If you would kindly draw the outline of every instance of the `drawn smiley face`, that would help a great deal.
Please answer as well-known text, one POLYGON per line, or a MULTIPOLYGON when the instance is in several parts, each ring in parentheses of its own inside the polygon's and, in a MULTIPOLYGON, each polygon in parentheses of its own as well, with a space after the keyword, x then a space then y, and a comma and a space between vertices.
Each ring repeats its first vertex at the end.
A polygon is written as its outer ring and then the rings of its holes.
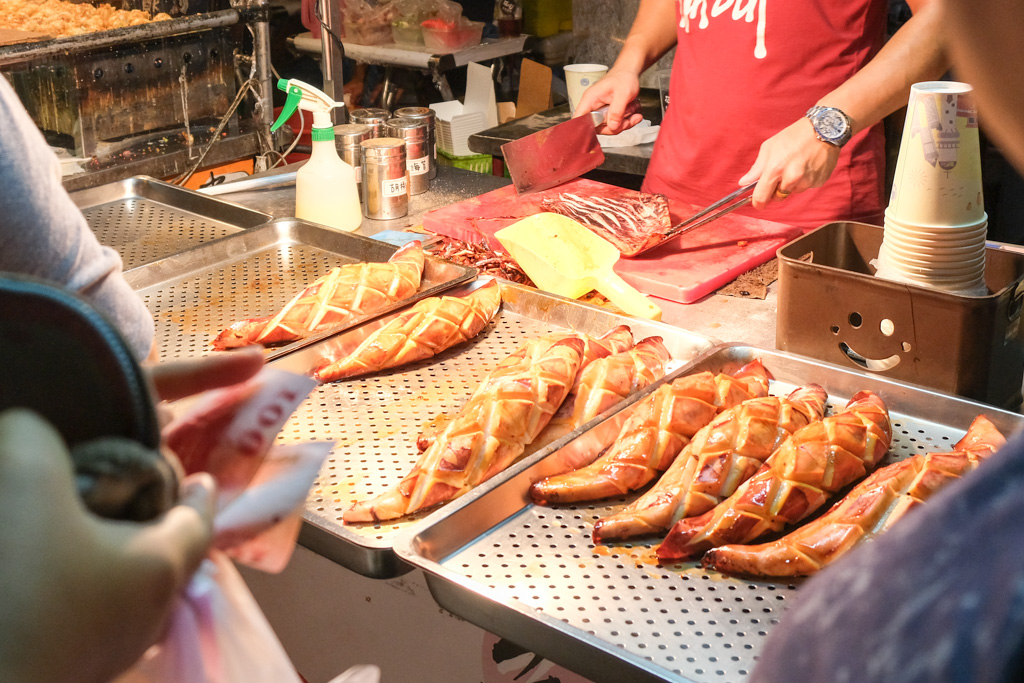
POLYGON ((850 361, 867 370, 877 372, 887 371, 898 365, 902 359, 901 354, 909 353, 913 347, 908 341, 899 341, 896 336, 896 325, 890 318, 883 318, 878 321, 877 327, 867 324, 860 312, 852 312, 846 317, 850 330, 845 330, 839 325, 833 325, 829 328, 833 335, 840 338, 839 349, 850 361), (860 341, 862 350, 870 346, 877 349, 888 347, 895 351, 892 355, 870 357, 855 348, 847 340, 855 344, 860 341))

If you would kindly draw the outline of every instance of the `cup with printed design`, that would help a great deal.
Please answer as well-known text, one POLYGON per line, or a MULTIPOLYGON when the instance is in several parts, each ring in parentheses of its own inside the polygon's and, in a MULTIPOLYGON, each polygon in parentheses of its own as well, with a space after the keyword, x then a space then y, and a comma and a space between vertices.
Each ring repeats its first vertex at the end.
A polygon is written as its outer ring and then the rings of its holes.
POLYGON ((961 82, 931 81, 912 85, 887 214, 902 224, 929 226, 953 226, 976 225, 986 218, 983 198, 978 119, 971 86, 961 82))
POLYGON ((586 89, 606 75, 609 67, 599 64, 571 64, 564 67, 565 78, 570 109, 570 113, 574 113, 577 105, 586 89))

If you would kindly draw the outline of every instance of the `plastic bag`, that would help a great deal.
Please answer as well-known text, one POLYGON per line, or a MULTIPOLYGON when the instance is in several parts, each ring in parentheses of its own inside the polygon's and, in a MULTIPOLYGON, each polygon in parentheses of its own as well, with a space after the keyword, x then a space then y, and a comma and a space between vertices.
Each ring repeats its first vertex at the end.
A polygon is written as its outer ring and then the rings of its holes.
POLYGON ((268 368, 246 383, 204 394, 164 430, 164 441, 173 451, 176 447, 187 471, 209 471, 218 481, 217 511, 214 522, 214 548, 191 580, 174 609, 167 633, 116 683, 297 683, 301 680, 230 558, 263 571, 278 572, 287 564, 296 543, 304 500, 333 442, 313 442, 273 447, 274 437, 316 384, 311 378, 268 368))
POLYGON ((244 582, 226 554, 214 550, 197 571, 174 612, 166 637, 161 643, 152 647, 134 667, 117 679, 116 683, 200 682, 209 683, 300 683, 300 678, 244 582))

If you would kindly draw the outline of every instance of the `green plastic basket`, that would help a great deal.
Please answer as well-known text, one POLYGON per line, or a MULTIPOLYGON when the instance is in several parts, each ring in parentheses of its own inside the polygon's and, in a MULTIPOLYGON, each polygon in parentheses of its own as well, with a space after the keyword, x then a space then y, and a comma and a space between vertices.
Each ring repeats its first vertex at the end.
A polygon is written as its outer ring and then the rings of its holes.
POLYGON ((488 174, 492 174, 492 155, 480 154, 460 156, 454 155, 447 152, 442 149, 438 148, 438 164, 445 165, 481 173, 488 174))

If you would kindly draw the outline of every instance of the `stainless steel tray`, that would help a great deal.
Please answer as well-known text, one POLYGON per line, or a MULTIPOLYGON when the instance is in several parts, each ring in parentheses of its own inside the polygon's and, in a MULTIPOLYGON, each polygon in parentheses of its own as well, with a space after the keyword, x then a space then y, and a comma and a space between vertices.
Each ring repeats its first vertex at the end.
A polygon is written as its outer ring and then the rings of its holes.
MULTIPOLYGON (((340 232, 292 218, 274 220, 260 227, 242 231, 127 271, 124 277, 142 297, 155 318, 156 342, 161 360, 199 356, 211 351, 210 342, 222 329, 239 320, 275 314, 300 291, 332 268, 343 264, 366 261, 384 262, 397 250, 395 246, 363 236, 340 232)), ((390 313, 410 303, 472 280, 478 271, 427 256, 420 288, 413 296, 370 316, 361 316, 344 325, 307 339, 267 349, 268 360, 281 356, 379 316, 390 313)))
POLYGON ((137 176, 120 181, 71 193, 71 197, 82 212, 100 242, 115 249, 122 257, 125 269, 130 269, 242 230, 261 225, 272 219, 270 215, 144 176, 137 176))
MULTIPOLYGON (((278 438, 285 442, 332 439, 337 442, 308 498, 300 542, 311 550, 367 577, 386 578, 397 576, 411 569, 394 554, 393 541, 400 531, 428 527, 444 507, 398 520, 376 524, 343 525, 342 514, 353 502, 383 493, 401 481, 419 458, 414 442, 422 427, 442 415, 454 413, 496 363, 518 348, 524 340, 547 332, 570 329, 598 335, 620 324, 628 324, 637 339, 654 335, 662 336, 678 367, 713 345, 706 338, 662 323, 636 319, 501 280, 503 303, 495 321, 473 340, 427 360, 389 372, 320 386, 297 410, 278 438)), ((275 360, 273 366, 305 374, 335 345, 350 345, 366 331, 361 329, 317 343, 275 360)), ((481 495, 502 479, 501 474, 476 489, 481 495)), ((545 453, 540 451, 524 457, 522 464, 545 453)), ((372 324, 385 324, 386 317, 372 324)))
MULTIPOLYGON (((533 505, 528 494, 529 485, 547 474, 549 455, 521 468, 483 496, 468 495, 437 513, 428 527, 406 531, 395 542, 395 551, 404 561, 425 570, 430 590, 439 604, 449 611, 595 681, 694 681, 705 683, 744 680, 753 668, 765 638, 797 591, 801 580, 778 582, 743 580, 701 569, 696 562, 660 567, 653 552, 659 539, 594 547, 590 537, 594 521, 635 498, 636 494, 609 502, 551 507, 533 505)), ((784 393, 801 384, 817 382, 829 391, 831 407, 841 407, 859 389, 873 389, 888 402, 895 437, 889 458, 900 459, 919 453, 944 449, 960 438, 976 414, 985 413, 1008 436, 1024 427, 1024 417, 913 385, 887 380, 792 355, 737 345, 717 346, 680 373, 720 368, 759 357, 773 374, 772 393, 784 393)))

